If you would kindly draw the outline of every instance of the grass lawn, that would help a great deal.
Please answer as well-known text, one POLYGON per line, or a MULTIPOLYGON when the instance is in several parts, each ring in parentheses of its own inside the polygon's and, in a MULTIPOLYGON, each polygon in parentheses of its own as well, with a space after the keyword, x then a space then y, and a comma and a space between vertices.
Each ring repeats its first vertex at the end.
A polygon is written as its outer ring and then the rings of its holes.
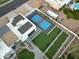
POLYGON ((54 28, 54 30, 48 35, 45 34, 47 33, 42 32, 33 40, 34 44, 40 48, 38 49, 41 49, 44 53, 45 50, 50 44, 57 36, 61 31, 61 29, 60 29, 58 27, 54 28))
POLYGON ((8 1, 10 0, 0 0, 0 5, 8 1))
POLYGON ((66 39, 68 36, 64 31, 58 38, 48 51, 47 50, 46 54, 49 59, 52 59, 53 55, 55 55, 55 54, 63 43, 66 39))
POLYGON ((34 53, 31 52, 25 49, 21 51, 18 55, 18 59, 34 59, 34 53))

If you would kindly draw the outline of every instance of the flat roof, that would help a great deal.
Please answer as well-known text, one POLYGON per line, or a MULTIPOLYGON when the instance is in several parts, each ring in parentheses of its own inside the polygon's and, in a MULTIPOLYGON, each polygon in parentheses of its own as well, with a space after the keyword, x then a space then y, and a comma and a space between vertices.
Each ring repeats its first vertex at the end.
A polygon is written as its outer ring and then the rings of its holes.
POLYGON ((58 14, 57 14, 52 11, 48 10, 47 13, 47 14, 56 19, 58 16, 58 14))
POLYGON ((18 29, 21 33, 22 34, 23 34, 33 26, 30 22, 28 22, 26 23, 18 29))
POLYGON ((14 19, 12 23, 13 26, 17 26, 16 25, 20 20, 24 20, 24 17, 20 15, 16 15, 18 16, 14 17, 14 19))
MULTIPOLYGON (((33 23, 28 19, 20 13, 19 16, 20 14, 23 18, 23 20, 21 20, 18 22, 17 23, 15 26, 12 24, 13 20, 15 20, 14 17, 10 19, 10 21, 7 25, 11 30, 18 38, 20 40, 25 41, 28 37, 29 34, 34 30, 36 30, 36 25, 33 23)), ((16 17, 16 16, 15 15, 15 17, 16 17)))
POLYGON ((52 7, 58 10, 64 5, 69 3, 71 0, 46 0, 46 2, 48 2, 51 6, 52 7))
POLYGON ((4 59, 5 54, 6 54, 11 50, 0 38, 0 59, 4 59))

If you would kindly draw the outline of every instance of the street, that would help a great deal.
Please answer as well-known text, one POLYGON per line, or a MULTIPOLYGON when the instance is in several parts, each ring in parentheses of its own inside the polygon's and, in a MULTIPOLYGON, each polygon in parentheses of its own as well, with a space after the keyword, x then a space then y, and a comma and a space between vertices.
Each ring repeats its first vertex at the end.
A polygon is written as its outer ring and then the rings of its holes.
POLYGON ((0 7, 0 18, 2 16, 15 9, 21 5, 28 1, 29 0, 15 0, 10 3, 2 7, 0 7))

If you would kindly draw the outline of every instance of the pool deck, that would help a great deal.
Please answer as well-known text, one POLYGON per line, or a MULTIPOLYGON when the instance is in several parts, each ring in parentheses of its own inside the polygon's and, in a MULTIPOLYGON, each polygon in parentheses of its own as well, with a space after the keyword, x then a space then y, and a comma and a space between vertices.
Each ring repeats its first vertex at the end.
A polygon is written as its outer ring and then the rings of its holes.
POLYGON ((54 24, 49 22, 50 21, 48 21, 43 17, 38 14, 34 15, 31 19, 31 20, 44 30, 47 30, 50 26, 54 27, 54 24), (37 20, 37 18, 38 18, 38 19, 37 20))

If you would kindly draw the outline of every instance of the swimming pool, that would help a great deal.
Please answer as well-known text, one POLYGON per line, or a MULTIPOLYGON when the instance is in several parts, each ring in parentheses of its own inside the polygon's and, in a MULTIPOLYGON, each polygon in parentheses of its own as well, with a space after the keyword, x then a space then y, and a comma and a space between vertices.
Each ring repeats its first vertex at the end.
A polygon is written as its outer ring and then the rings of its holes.
POLYGON ((74 8, 75 10, 79 10, 79 3, 74 3, 73 6, 74 4, 74 8))
MULTIPOLYGON (((39 14, 35 14, 37 15, 32 16, 31 20, 44 30, 45 30, 49 29, 52 24, 45 19, 41 16, 39 14)), ((53 26, 54 26, 54 25, 53 24, 53 26)))
POLYGON ((38 14, 36 15, 31 18, 33 22, 38 23, 42 21, 43 20, 42 16, 41 18, 38 14))
POLYGON ((38 25, 45 30, 49 28, 51 24, 47 21, 44 21, 38 25))

